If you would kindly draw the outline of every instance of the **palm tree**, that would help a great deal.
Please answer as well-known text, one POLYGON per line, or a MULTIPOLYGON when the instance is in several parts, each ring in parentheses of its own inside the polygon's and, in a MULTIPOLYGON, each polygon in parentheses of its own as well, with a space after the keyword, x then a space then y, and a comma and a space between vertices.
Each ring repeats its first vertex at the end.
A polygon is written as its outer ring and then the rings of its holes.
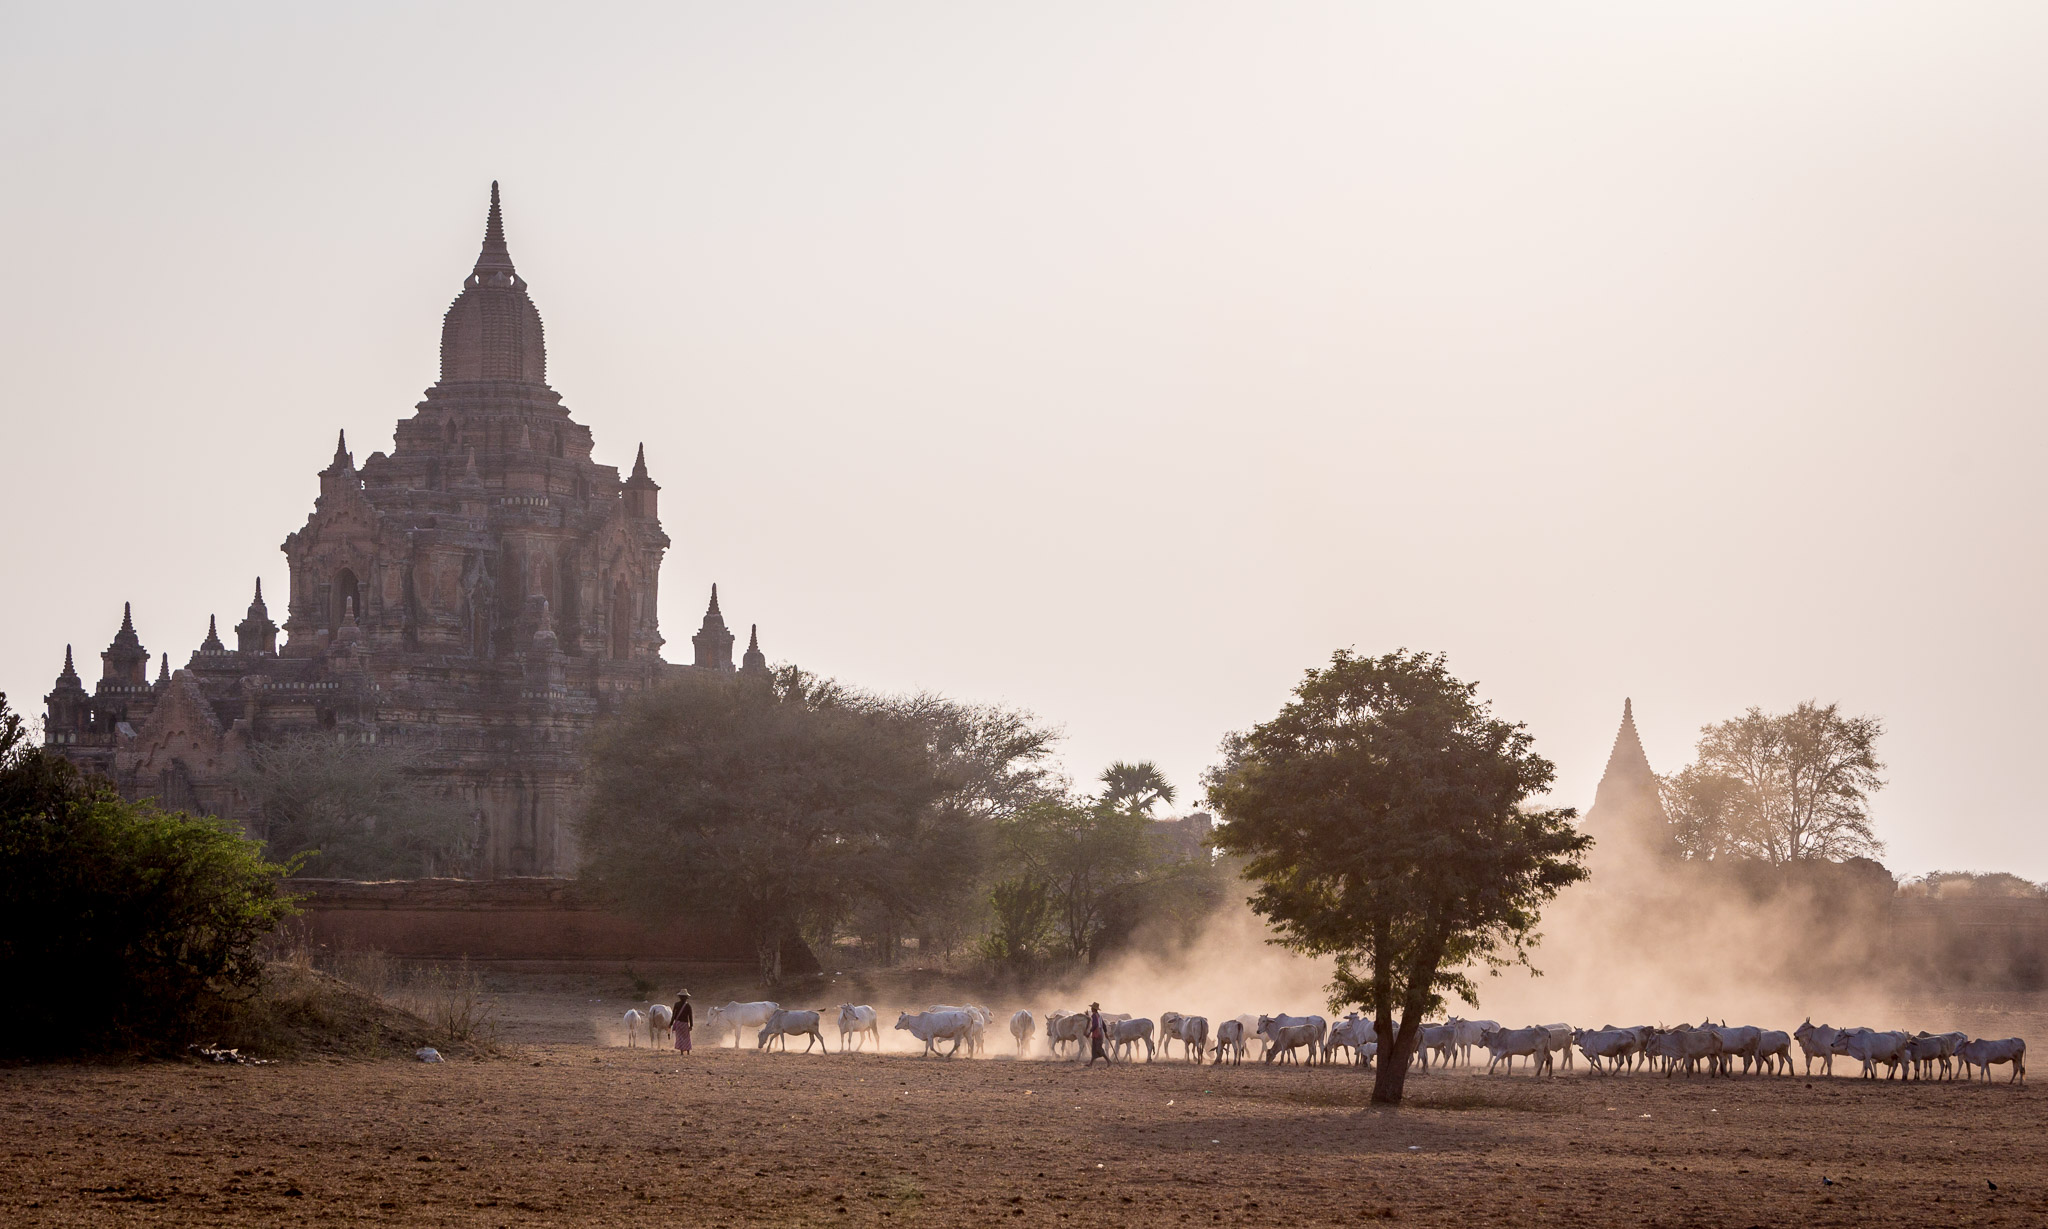
POLYGON ((1119 761, 1111 764, 1101 775, 1100 780, 1103 785, 1102 801, 1117 811, 1131 815, 1148 815, 1153 807, 1161 802, 1170 805, 1175 801, 1176 791, 1152 761, 1129 763, 1119 761))

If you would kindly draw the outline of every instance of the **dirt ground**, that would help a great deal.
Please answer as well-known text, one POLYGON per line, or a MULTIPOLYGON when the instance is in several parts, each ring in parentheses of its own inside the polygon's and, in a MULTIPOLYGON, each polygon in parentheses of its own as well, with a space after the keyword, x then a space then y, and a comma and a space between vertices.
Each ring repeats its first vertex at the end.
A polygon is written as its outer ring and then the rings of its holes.
POLYGON ((501 1058, 440 1064, 322 1061, 261 1066, 46 1066, 0 1070, 0 1224, 313 1224, 362 1220, 408 1225, 517 1225, 608 1222, 775 1225, 792 1223, 1267 1224, 1857 1225, 2048 1225, 2048 1104, 2027 1087, 1795 1078, 1684 1078, 1434 1074, 1411 1082, 1411 1103, 1394 1112, 1368 1107, 1369 1079, 1348 1070, 1192 1067, 1175 1060, 1091 1070, 1046 1059, 981 1061, 916 1059, 894 1032, 887 1055, 814 1055, 701 1050, 694 1056, 596 1043, 615 1007, 585 985, 507 988, 508 1040, 501 1058))

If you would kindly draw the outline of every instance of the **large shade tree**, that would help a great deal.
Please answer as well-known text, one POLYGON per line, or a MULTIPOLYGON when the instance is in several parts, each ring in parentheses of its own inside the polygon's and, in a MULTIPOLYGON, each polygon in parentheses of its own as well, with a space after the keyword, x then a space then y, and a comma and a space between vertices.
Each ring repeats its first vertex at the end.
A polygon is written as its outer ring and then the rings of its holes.
POLYGON ((731 919, 750 937, 766 981, 781 980, 783 953, 806 925, 866 897, 908 908, 918 885, 972 870, 972 851, 953 829, 935 822, 950 781, 931 753, 929 725, 786 667, 771 679, 747 677, 680 682, 640 697, 594 741, 589 762, 591 798, 580 824, 585 874, 631 906, 653 915, 714 913, 731 919))
POLYGON ((1325 668, 1310 670, 1277 717, 1225 743, 1226 762, 1208 778, 1208 796, 1226 820, 1213 839, 1218 848, 1245 858, 1244 874, 1257 885, 1250 905, 1275 926, 1280 944, 1336 960, 1331 1007, 1356 1004, 1373 1015, 1381 1058, 1372 1095, 1376 1103, 1399 1103, 1423 1018, 1442 1009, 1447 991, 1477 1004, 1473 970, 1526 962, 1541 905, 1587 874, 1581 862, 1591 840, 1574 830, 1572 810, 1532 806, 1553 781, 1554 765, 1537 754, 1523 726, 1495 718, 1472 685, 1452 677, 1443 656, 1403 651, 1369 659, 1339 651, 1325 668))

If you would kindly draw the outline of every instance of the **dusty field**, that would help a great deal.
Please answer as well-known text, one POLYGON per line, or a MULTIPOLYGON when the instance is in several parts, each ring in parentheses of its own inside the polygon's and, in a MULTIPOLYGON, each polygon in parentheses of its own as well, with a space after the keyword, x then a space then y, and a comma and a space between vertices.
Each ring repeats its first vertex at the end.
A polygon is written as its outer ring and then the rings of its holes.
POLYGON ((2035 1090, 2002 1086, 1865 1084, 1846 1079, 1493 1078, 1459 1074, 1418 1079, 1412 1105, 1391 1113, 1366 1107, 1366 1081, 1350 1072, 1154 1065, 1085 1070, 1066 1063, 701 1052, 696 1057, 578 1044, 513 1044, 504 1059, 438 1065, 374 1062, 232 1067, 31 1068, 0 1071, 0 1224, 271 1224, 371 1220, 394 1224, 707 1223, 1331 1224, 1376 1220, 1423 1224, 1726 1225, 2048 1224, 2048 1110, 2035 1090))

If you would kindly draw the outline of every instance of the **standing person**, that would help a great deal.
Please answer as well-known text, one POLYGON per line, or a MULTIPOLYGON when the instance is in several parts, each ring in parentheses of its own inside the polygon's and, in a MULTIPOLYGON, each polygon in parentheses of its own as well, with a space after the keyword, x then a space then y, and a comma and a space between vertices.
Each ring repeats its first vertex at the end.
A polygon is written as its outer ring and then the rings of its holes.
POLYGON ((1107 1063, 1112 1061, 1104 1048, 1106 1033, 1106 1026, 1101 1016, 1099 1002, 1091 1002, 1087 1028, 1091 1049, 1091 1053, 1087 1065, 1091 1068, 1097 1059, 1101 1059, 1107 1063))
POLYGON ((692 1050, 692 1031, 694 1020, 689 991, 685 990, 679 993, 672 1012, 672 1032, 675 1050, 688 1055, 692 1050))

